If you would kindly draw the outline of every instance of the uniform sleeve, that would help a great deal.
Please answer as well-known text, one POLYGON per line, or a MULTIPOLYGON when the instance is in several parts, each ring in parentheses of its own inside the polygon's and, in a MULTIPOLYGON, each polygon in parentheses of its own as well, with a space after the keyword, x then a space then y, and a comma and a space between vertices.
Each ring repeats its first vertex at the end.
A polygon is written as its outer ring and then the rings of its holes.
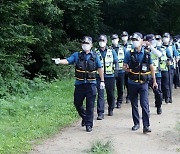
POLYGON ((124 63, 129 65, 130 61, 130 51, 127 51, 125 55, 124 62, 124 63))
POLYGON ((102 66, 99 56, 97 54, 96 59, 97 69, 100 68, 102 68, 102 66))
POLYGON ((70 63, 68 64, 72 64, 77 63, 78 57, 78 52, 73 53, 70 57, 69 56, 66 60, 70 63))
POLYGON ((175 58, 176 57, 180 56, 179 55, 178 51, 177 51, 175 46, 173 46, 173 50, 175 58))

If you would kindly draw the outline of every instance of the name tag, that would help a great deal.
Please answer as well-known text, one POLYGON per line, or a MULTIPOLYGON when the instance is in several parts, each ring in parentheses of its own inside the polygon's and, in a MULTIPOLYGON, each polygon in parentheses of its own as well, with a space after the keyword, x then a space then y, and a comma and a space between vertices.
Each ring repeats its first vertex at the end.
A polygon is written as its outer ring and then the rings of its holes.
POLYGON ((142 66, 142 71, 147 71, 147 66, 143 65, 142 66))

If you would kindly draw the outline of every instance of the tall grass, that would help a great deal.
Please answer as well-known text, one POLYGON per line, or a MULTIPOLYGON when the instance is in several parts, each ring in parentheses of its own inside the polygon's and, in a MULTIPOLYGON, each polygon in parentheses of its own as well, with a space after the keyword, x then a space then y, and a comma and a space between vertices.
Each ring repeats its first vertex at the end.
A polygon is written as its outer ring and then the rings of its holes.
POLYGON ((67 80, 58 81, 51 83, 47 84, 43 83, 40 88, 36 89, 27 95, 26 94, 23 98, 19 96, 12 96, 6 99, 1 99, 0 102, 0 154, 19 154, 24 153, 31 150, 33 142, 31 141, 36 141, 36 139, 40 139, 46 137, 55 133, 65 126, 73 122, 78 117, 73 104, 73 99, 74 81, 72 78, 67 80))

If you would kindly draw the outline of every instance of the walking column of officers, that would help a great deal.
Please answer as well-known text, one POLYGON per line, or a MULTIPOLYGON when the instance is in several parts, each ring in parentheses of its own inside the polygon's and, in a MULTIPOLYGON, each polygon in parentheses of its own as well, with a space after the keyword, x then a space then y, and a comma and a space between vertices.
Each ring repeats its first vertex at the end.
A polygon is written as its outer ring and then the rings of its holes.
POLYGON ((150 109, 149 111, 148 91, 151 86, 154 93, 155 105, 159 116, 162 112, 162 102, 168 103, 172 103, 172 94, 173 84, 176 90, 180 85, 179 75, 180 61, 178 61, 180 50, 180 35, 175 36, 173 40, 169 33, 164 33, 162 36, 158 35, 148 34, 144 36, 140 33, 136 32, 130 37, 126 31, 123 31, 120 37, 116 34, 112 34, 111 37, 112 45, 107 47, 107 35, 101 34, 98 38, 98 43, 99 47, 93 51, 92 48, 92 38, 88 36, 83 37, 81 44, 82 51, 76 52, 66 59, 54 58, 55 64, 75 64, 75 78, 76 76, 74 95, 74 104, 78 113, 82 118, 81 126, 86 126, 86 131, 91 132, 93 127, 94 111, 96 92, 97 90, 97 120, 103 120, 105 111, 105 99, 104 92, 106 89, 108 108, 108 116, 113 116, 113 111, 115 107, 120 108, 123 101, 123 94, 125 90, 127 90, 126 103, 131 103, 133 124, 132 131, 137 131, 140 127, 140 118, 138 110, 138 94, 140 97, 140 105, 142 109, 142 115, 143 133, 147 133, 151 132, 149 119, 150 109), (86 109, 84 109, 83 102, 86 97, 86 109), (115 85, 117 88, 117 97, 115 100, 115 85), (121 38, 121 43, 119 43, 121 38))

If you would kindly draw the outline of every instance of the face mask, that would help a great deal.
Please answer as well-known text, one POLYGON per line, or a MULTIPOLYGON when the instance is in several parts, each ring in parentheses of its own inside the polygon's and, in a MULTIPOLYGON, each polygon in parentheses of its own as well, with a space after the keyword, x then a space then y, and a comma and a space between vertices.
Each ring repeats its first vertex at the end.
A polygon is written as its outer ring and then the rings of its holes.
POLYGON ((124 41, 127 41, 128 40, 128 36, 124 36, 120 38, 124 41))
POLYGON ((113 39, 112 42, 112 44, 116 46, 117 44, 118 46, 118 41, 120 40, 117 39, 113 39))
POLYGON ((84 51, 89 51, 91 48, 90 44, 84 44, 83 43, 82 48, 84 51))
POLYGON ((168 43, 170 40, 170 38, 165 38, 167 37, 163 38, 163 42, 166 43, 168 43))
POLYGON ((155 41, 154 39, 151 44, 153 47, 156 47, 157 43, 156 39, 155 41))
POLYGON ((163 44, 159 41, 157 41, 157 46, 161 46, 163 44))
POLYGON ((140 41, 134 41, 132 42, 134 47, 137 48, 140 46, 140 41))
POLYGON ((101 42, 103 41, 99 42, 99 46, 103 48, 104 47, 106 46, 106 42, 101 42))

